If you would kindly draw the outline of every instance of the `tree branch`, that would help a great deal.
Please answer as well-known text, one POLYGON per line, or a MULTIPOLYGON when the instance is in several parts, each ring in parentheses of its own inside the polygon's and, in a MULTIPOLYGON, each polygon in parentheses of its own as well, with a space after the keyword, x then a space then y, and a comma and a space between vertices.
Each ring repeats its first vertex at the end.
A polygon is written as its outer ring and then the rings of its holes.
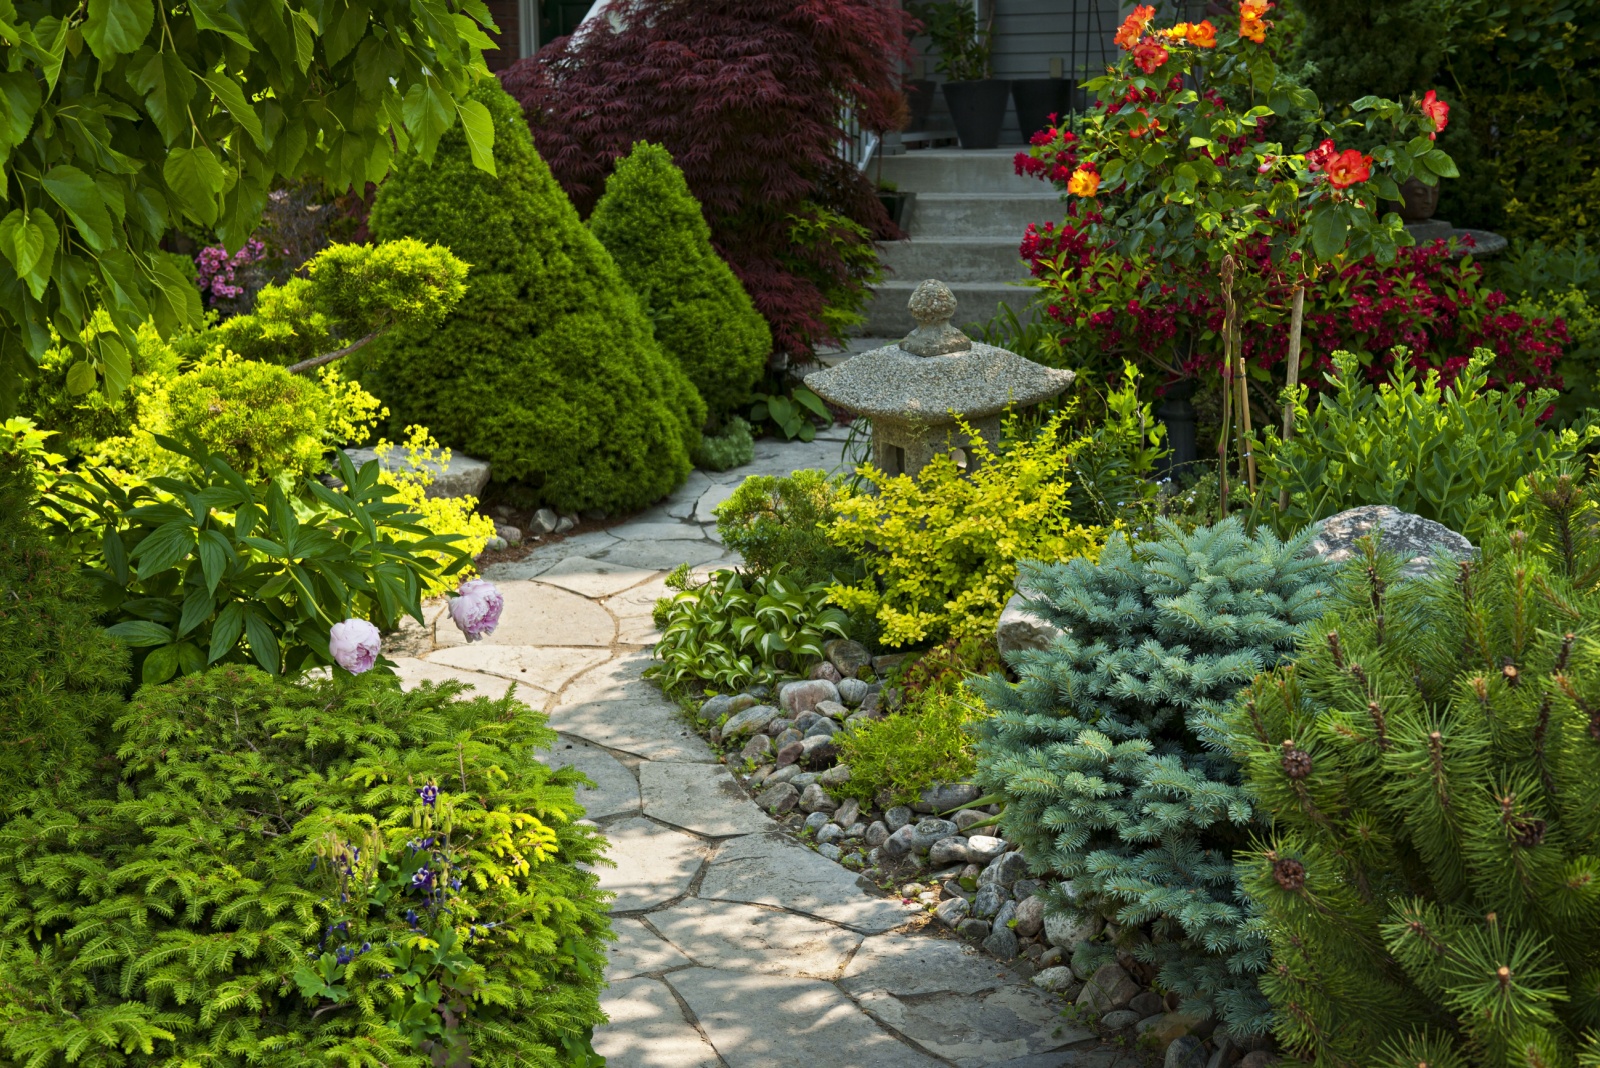
POLYGON ((292 374, 301 374, 338 360, 355 352, 378 338, 385 331, 375 331, 362 337, 343 348, 305 360, 290 366, 287 371, 292 374))

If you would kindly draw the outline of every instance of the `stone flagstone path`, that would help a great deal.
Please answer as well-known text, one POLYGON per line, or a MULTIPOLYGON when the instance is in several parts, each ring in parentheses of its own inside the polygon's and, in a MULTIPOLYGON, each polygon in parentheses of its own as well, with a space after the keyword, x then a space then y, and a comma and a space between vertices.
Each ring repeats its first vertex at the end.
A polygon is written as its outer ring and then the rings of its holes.
POLYGON ((838 470, 844 433, 837 428, 812 444, 759 442, 754 463, 720 475, 697 472, 663 504, 608 531, 580 534, 488 570, 507 601, 500 625, 490 639, 467 646, 440 606, 431 608, 430 627, 402 631, 393 654, 406 684, 455 678, 497 697, 511 680, 525 703, 546 712, 560 739, 546 760, 580 768, 596 785, 579 796, 612 843, 600 883, 616 895, 604 1008, 612 1020, 594 1039, 610 1068, 1100 1068, 1137 1064, 1137 1055, 1099 1048, 1094 1033, 1068 1024, 1057 1001, 958 941, 931 936, 921 910, 871 894, 852 873, 798 843, 756 807, 703 741, 643 674, 656 633, 650 615, 668 571, 685 562, 704 572, 740 562, 717 542, 712 510, 749 474, 783 474, 804 467, 838 470))

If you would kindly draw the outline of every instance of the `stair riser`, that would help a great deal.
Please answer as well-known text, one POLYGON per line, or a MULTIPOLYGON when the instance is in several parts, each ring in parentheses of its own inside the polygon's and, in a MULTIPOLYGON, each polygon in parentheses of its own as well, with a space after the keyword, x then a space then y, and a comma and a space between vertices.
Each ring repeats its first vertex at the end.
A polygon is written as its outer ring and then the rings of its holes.
POLYGON ((1015 175, 1011 155, 986 153, 964 156, 941 153, 937 155, 921 152, 909 152, 903 155, 886 157, 882 160, 882 180, 894 183, 899 190, 915 192, 955 192, 979 195, 986 193, 1037 193, 1042 190, 1038 179, 1015 175))
POLYGON ((1006 236, 1020 242, 1028 224, 1059 220, 1064 214, 1061 202, 1055 196, 993 199, 979 196, 956 199, 929 199, 919 196, 912 205, 908 231, 914 238, 949 237, 1006 236))
MULTIPOLYGON (((990 283, 971 285, 957 282, 950 286, 959 306, 954 321, 964 328, 969 324, 985 323, 997 314, 1002 303, 1008 304, 1020 317, 1024 316, 1035 290, 1024 287, 1014 287, 990 283)), ((862 335, 900 338, 916 327, 907 307, 911 289, 897 287, 876 289, 866 308, 867 321, 854 331, 862 335)))
POLYGON ((948 283, 965 282, 997 283, 1026 279, 1029 273, 1014 243, 1003 241, 990 244, 942 242, 936 239, 916 239, 909 241, 880 244, 880 262, 890 270, 889 280, 915 283, 932 277, 948 283))

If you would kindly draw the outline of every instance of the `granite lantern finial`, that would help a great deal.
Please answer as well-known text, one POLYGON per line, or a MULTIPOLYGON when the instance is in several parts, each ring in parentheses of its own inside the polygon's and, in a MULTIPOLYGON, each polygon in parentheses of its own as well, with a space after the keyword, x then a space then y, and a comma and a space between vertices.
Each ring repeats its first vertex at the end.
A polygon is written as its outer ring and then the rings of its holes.
POLYGON ((965 449, 969 442, 956 423, 964 420, 993 450, 999 446, 1002 415, 1008 410, 1030 407, 1064 392, 1074 380, 1074 372, 1048 368, 1001 348, 973 341, 951 323, 958 305, 948 286, 935 279, 919 284, 908 305, 918 327, 900 343, 860 354, 837 366, 807 375, 805 384, 825 400, 872 421, 873 464, 890 475, 915 475, 937 454, 965 449))

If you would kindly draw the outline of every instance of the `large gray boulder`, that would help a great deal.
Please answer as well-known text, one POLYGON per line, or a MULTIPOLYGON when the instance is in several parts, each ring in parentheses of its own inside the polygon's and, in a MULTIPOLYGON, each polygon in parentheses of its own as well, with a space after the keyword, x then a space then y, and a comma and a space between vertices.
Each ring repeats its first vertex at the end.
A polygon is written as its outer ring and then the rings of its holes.
POLYGON ((1026 592, 1016 592, 1007 602, 998 621, 996 635, 999 650, 1003 657, 1008 657, 1014 652, 1022 650, 1046 650, 1064 632, 1052 623, 1029 608, 1027 604, 1028 596, 1026 592))
MULTIPOLYGON (((442 466, 433 460, 426 459, 416 466, 429 472, 434 479, 424 492, 431 498, 479 497, 490 479, 490 463, 452 451, 449 464, 442 466)), ((381 463, 384 470, 394 473, 414 470, 405 449, 398 446, 388 450, 381 463)), ((374 449, 358 448, 345 451, 358 470, 367 462, 378 458, 374 449)))
POLYGON ((1306 551, 1331 563, 1341 564, 1360 557, 1361 551, 1355 542, 1359 539, 1375 532, 1379 537, 1379 547, 1383 552, 1400 555, 1406 561, 1401 573, 1404 578, 1422 577, 1427 575, 1436 551, 1442 548, 1458 559, 1474 558, 1478 551, 1466 537, 1439 523, 1388 505, 1370 505, 1350 509, 1324 519, 1315 525, 1316 534, 1306 551))

